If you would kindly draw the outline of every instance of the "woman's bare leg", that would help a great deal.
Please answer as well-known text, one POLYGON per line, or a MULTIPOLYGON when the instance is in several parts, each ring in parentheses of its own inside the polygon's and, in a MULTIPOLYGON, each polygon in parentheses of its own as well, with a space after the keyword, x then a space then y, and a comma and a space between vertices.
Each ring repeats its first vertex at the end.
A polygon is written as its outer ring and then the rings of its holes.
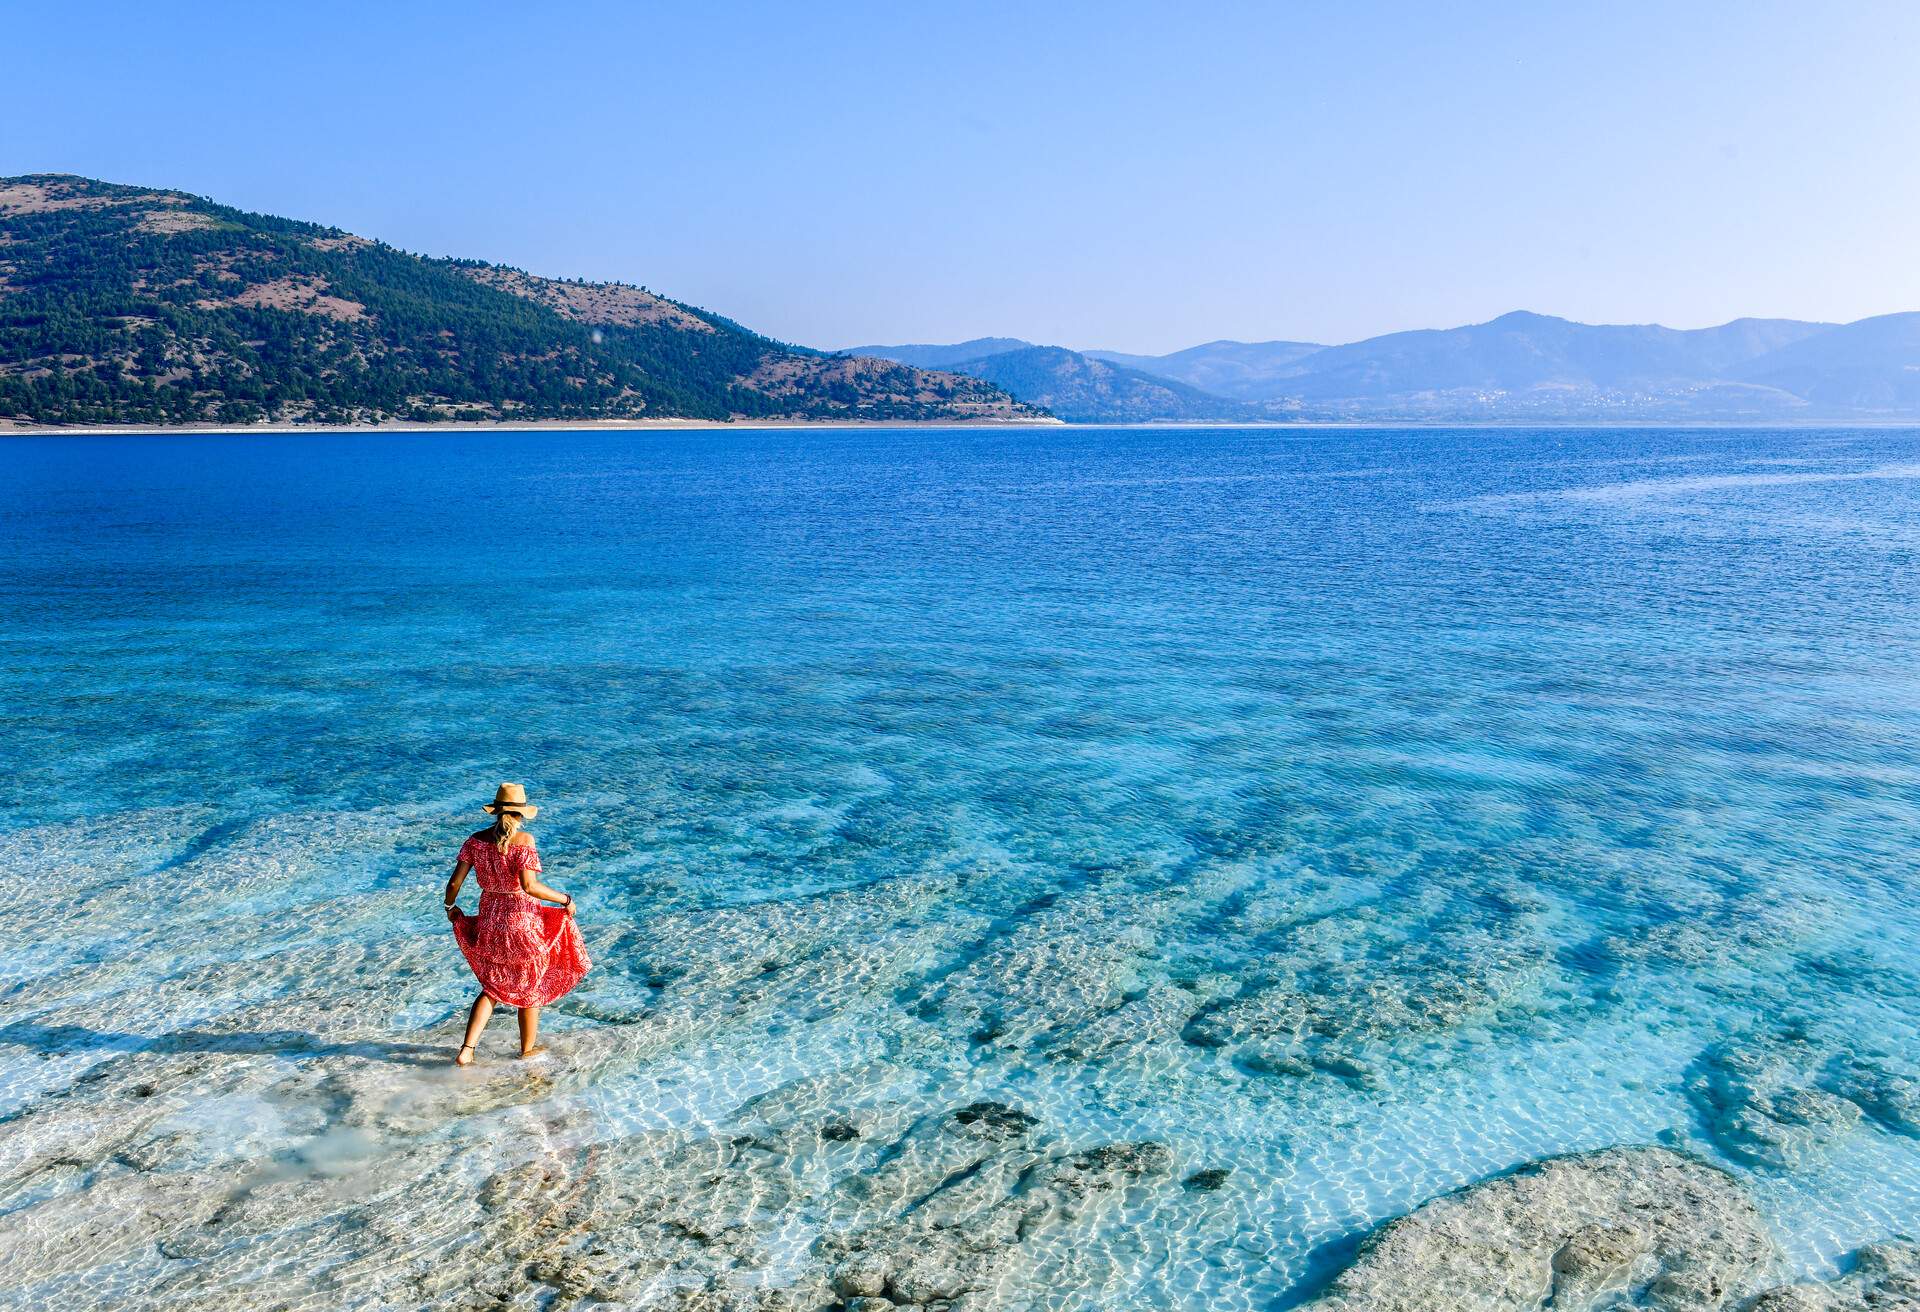
POLYGON ((524 1007, 519 1009, 519 1029, 521 1041, 521 1057, 528 1057, 545 1050, 537 1043, 540 1013, 540 1007, 524 1007))
POLYGON ((456 1057, 456 1064, 463 1066, 470 1065, 477 1056, 477 1042, 494 1009, 493 1000, 482 992, 472 1005, 463 1045, 456 1057))

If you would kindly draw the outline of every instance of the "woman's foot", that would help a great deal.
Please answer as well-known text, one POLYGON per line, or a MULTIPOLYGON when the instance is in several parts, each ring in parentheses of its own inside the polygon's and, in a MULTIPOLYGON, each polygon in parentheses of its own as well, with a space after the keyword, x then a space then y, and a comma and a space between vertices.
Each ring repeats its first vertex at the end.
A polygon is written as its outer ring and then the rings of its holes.
POLYGON ((473 1045, 462 1045, 454 1060, 456 1065, 462 1067, 470 1066, 473 1062, 477 1053, 473 1045))
POLYGON ((530 1059, 536 1057, 546 1054, 548 1050, 547 1046, 543 1044, 538 1044, 528 1049, 523 1050, 520 1055, 522 1060, 530 1059))

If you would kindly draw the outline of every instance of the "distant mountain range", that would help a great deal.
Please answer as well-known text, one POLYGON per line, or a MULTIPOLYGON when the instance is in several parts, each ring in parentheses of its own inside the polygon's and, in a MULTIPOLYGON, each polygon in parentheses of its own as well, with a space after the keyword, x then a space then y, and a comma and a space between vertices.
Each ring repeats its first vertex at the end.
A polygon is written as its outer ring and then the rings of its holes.
MULTIPOLYGON (((1590 325, 1517 311, 1484 324, 1391 334, 1343 345, 1217 341, 1161 357, 1047 348, 1046 370, 1034 371, 1030 343, 982 354, 982 345, 1016 342, 996 337, 957 345, 912 347, 930 358, 957 352, 942 366, 992 380, 1018 398, 1083 422, 1207 420, 1646 421, 1920 420, 1920 313, 1893 314, 1842 325, 1786 320, 1741 319, 1703 330, 1676 330, 1654 325, 1590 325), (1104 364, 1121 372, 1117 384, 1063 393, 1060 386, 1104 364), (1179 392, 1154 393, 1143 384, 1154 377, 1183 387, 1179 392)), ((863 353, 888 360, 896 347, 862 348, 863 353)))
POLYGON ((1108 351, 1086 351, 1087 355, 1145 373, 1177 380, 1208 394, 1243 401, 1264 401, 1285 393, 1278 384, 1298 361, 1326 348, 1318 344, 1287 341, 1251 343, 1221 340, 1162 356, 1141 356, 1108 351))
POLYGON ((1179 421, 1259 420, 1265 416, 1258 408, 1237 405, 1173 379, 1118 366, 1090 355, 1061 348, 1021 343, 1008 347, 1016 339, 986 338, 948 346, 877 347, 859 348, 870 358, 904 362, 909 359, 937 362, 933 366, 983 379, 1029 405, 1036 406, 1069 423, 1129 423, 1179 421), (983 347, 992 353, 975 356, 983 347))
POLYGON ((724 317, 627 285, 554 280, 475 261, 421 258, 333 228, 240 211, 186 194, 45 174, 0 179, 0 424, 164 424, 660 418, 870 420, 1007 420, 1045 418, 980 378, 787 346, 750 332, 724 317))
POLYGON ((1055 416, 1075 422, 1358 421, 1920 421, 1920 314, 1894 314, 1843 325, 1753 318, 1688 332, 1652 325, 1594 326, 1527 312, 1459 328, 1396 333, 1347 344, 1215 341, 1163 356, 1073 350, 1004 336, 827 353, 772 341, 714 313, 629 285, 556 280, 478 261, 422 258, 335 228, 245 212, 182 193, 41 173, 0 179, 0 425, 615 419, 1034 420, 1055 416))
POLYGON ((1035 344, 1018 339, 1001 337, 982 337, 959 343, 940 345, 921 344, 915 345, 855 347, 840 353, 857 357, 881 358, 925 369, 949 369, 964 362, 1028 348, 1035 344))

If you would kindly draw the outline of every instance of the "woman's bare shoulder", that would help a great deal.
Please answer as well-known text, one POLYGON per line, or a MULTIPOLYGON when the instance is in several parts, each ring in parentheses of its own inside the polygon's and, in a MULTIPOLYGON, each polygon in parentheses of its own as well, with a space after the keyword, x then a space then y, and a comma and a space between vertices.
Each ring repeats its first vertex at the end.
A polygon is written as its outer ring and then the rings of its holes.
POLYGON ((511 846, 526 847, 533 847, 535 842, 534 836, 526 830, 520 830, 515 833, 509 841, 511 846))
POLYGON ((481 840, 482 841, 489 839, 493 831, 492 826, 487 826, 475 831, 469 835, 469 841, 481 840))

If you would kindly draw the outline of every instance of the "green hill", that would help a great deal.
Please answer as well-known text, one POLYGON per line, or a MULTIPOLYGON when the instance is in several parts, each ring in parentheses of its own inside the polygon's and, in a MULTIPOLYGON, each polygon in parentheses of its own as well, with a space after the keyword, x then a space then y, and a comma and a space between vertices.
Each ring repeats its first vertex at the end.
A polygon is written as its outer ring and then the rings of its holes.
POLYGON ((336 229, 240 211, 192 196, 58 174, 0 178, 0 420, 50 424, 161 424, 638 418, 893 420, 1035 418, 1041 414, 980 379, 875 360, 831 356, 775 343, 714 314, 627 285, 556 281, 480 262, 419 257, 336 229))

